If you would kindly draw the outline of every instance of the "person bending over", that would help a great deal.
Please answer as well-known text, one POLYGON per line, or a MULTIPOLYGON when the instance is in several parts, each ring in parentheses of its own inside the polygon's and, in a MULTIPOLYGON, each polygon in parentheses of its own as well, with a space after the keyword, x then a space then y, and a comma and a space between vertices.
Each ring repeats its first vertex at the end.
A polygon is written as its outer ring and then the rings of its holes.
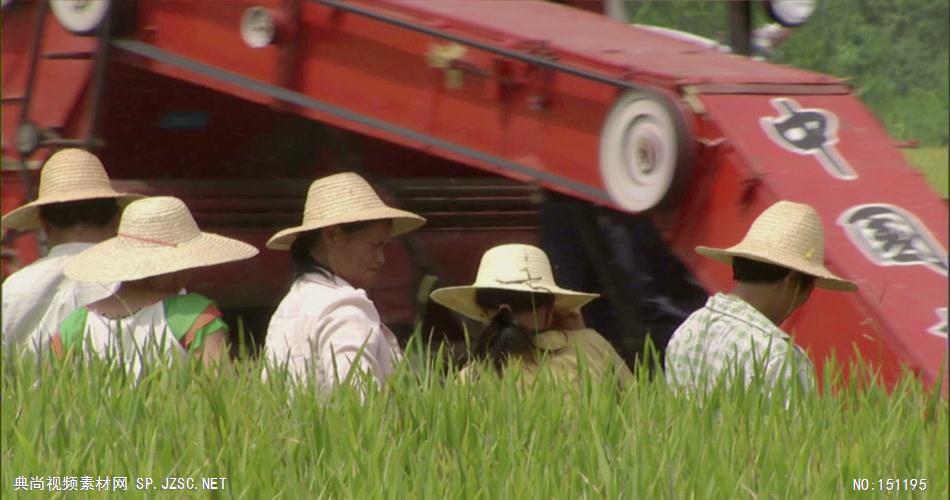
MULTIPOLYGON (((523 370, 523 382, 529 382, 535 379, 540 371, 547 369, 556 379, 575 386, 585 369, 596 379, 612 379, 622 388, 631 382, 632 374, 620 356, 598 332, 585 328, 579 309, 599 295, 560 288, 555 282, 547 255, 540 249, 531 245, 510 244, 493 247, 483 255, 474 285, 449 287, 431 292, 432 299, 450 309, 484 324, 485 328, 473 341, 472 354, 475 359, 484 361, 501 373, 516 364, 523 370)), ((471 363, 462 369, 461 378, 468 379, 476 365, 471 363)))

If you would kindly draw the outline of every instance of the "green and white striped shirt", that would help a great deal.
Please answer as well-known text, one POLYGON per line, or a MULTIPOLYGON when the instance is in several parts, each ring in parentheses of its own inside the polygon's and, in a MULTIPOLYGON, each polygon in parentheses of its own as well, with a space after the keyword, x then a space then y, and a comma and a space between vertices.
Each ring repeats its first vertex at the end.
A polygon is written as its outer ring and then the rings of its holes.
POLYGON ((705 394, 713 385, 720 382, 729 387, 737 378, 742 378, 747 388, 755 381, 763 384, 767 393, 779 384, 789 384, 795 377, 807 392, 815 388, 814 367, 804 351, 795 345, 787 335, 754 307, 735 296, 718 293, 707 301, 704 307, 694 312, 674 333, 666 349, 665 375, 670 386, 678 392, 705 394))

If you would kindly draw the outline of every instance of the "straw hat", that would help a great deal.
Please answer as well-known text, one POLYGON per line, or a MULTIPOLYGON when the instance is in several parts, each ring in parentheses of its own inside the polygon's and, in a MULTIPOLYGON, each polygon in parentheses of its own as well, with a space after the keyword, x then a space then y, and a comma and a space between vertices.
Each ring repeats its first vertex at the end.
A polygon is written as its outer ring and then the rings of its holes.
POLYGON ((598 294, 584 293, 561 288, 555 283, 549 259, 542 250, 534 246, 522 244, 506 244, 489 249, 482 257, 475 282, 469 286, 448 287, 435 290, 430 295, 435 302, 475 320, 486 322, 491 318, 475 301, 476 289, 485 288, 540 293, 547 293, 555 295, 554 308, 564 311, 573 311, 597 298, 598 294))
POLYGON ((180 199, 172 197, 151 197, 132 202, 125 210, 121 218, 117 236, 89 248, 67 261, 64 271, 67 276, 78 281, 109 282, 131 281, 187 269, 208 266, 251 258, 259 252, 256 248, 238 240, 200 231, 187 207, 180 199))
POLYGON ((424 218, 416 214, 386 206, 366 180, 354 173, 347 172, 331 175, 314 181, 308 191, 301 225, 279 231, 265 244, 269 249, 288 250, 298 234, 335 225, 356 222, 389 219, 393 220, 392 237, 420 228, 426 222, 424 218))
POLYGON ((696 251, 700 254, 730 264, 733 257, 742 257, 787 268, 816 277, 816 286, 830 290, 849 291, 857 291, 857 285, 830 272, 824 265, 824 229, 818 214, 812 206, 786 201, 779 201, 764 211, 753 223, 741 242, 727 249, 721 249, 702 246, 697 246, 696 251))
POLYGON ((100 160, 93 154, 80 149, 71 148, 62 150, 51 156, 41 170, 38 198, 4 215, 0 223, 5 228, 27 231, 40 229, 39 206, 67 202, 96 199, 117 198, 121 207, 143 196, 136 194, 115 192, 111 184, 109 178, 100 160))

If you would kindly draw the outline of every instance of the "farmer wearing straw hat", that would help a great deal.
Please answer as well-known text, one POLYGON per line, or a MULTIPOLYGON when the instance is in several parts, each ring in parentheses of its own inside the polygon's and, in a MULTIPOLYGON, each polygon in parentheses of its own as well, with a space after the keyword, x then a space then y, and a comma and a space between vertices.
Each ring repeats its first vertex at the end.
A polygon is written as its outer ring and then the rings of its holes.
POLYGON ((806 301, 814 287, 843 291, 855 291, 856 285, 833 274, 824 266, 824 230, 817 212, 808 205, 781 200, 765 210, 754 222, 741 242, 727 249, 696 247, 697 253, 732 265, 736 287, 728 294, 718 293, 709 299, 703 308, 693 313, 674 333, 666 351, 666 379, 675 390, 706 392, 715 381, 730 384, 739 375, 734 370, 741 370, 747 387, 757 376, 768 390, 778 384, 798 383, 808 391, 814 387, 814 369, 808 357, 778 326, 806 301))
MULTIPOLYGON (((458 313, 487 325, 473 343, 473 357, 489 362, 499 373, 512 363, 520 363, 525 370, 523 382, 532 379, 543 365, 559 380, 577 381, 582 363, 594 377, 615 379, 621 388, 632 380, 632 374, 622 359, 605 339, 595 331, 584 328, 578 310, 599 295, 560 288, 555 282, 548 257, 540 248, 523 244, 505 244, 489 249, 482 257, 475 282, 471 285, 442 288, 430 293, 433 300, 458 313)), ((462 372, 463 379, 470 376, 470 364, 462 372)))
POLYGON ((25 346, 34 349, 42 348, 67 314, 75 308, 110 295, 115 287, 111 284, 80 284, 65 277, 62 271, 67 258, 115 235, 116 225, 120 208, 140 195, 115 192, 102 164, 94 154, 78 149, 65 149, 52 155, 41 170, 38 198, 2 216, 3 230, 33 231, 43 229, 50 249, 47 255, 8 277, 2 285, 2 339, 4 350, 25 346))
POLYGON ((182 355, 189 352, 209 363, 226 355, 225 343, 227 328, 215 303, 196 293, 178 294, 185 284, 187 270, 247 259, 259 253, 253 246, 234 239, 200 231, 186 205, 175 197, 153 197, 131 202, 122 215, 117 236, 96 245, 71 258, 65 266, 65 274, 74 280, 92 283, 121 283, 113 295, 73 311, 61 324, 58 332, 52 339, 53 350, 60 353, 73 349, 90 349, 99 356, 121 360, 137 374, 146 358, 161 352, 182 355))
POLYGON ((296 381, 313 381, 322 392, 353 378, 366 375, 381 384, 391 372, 401 353, 396 337, 381 321, 376 308, 364 291, 375 284, 383 268, 385 248, 391 239, 421 227, 426 220, 415 214, 386 206, 370 185, 356 173, 340 173, 313 181, 308 191, 301 224, 278 232, 267 243, 267 248, 290 251, 295 280, 272 317, 268 329, 265 348, 267 359, 278 366, 285 366, 296 381))

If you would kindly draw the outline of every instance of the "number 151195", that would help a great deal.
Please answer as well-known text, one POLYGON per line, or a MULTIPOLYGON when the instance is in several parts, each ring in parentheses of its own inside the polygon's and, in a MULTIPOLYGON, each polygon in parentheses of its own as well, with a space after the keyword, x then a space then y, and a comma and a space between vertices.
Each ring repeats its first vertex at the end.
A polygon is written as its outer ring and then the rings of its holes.
POLYGON ((855 491, 925 491, 927 488, 927 478, 922 478, 897 479, 895 478, 881 478, 875 479, 861 478, 852 480, 852 489, 855 491))

